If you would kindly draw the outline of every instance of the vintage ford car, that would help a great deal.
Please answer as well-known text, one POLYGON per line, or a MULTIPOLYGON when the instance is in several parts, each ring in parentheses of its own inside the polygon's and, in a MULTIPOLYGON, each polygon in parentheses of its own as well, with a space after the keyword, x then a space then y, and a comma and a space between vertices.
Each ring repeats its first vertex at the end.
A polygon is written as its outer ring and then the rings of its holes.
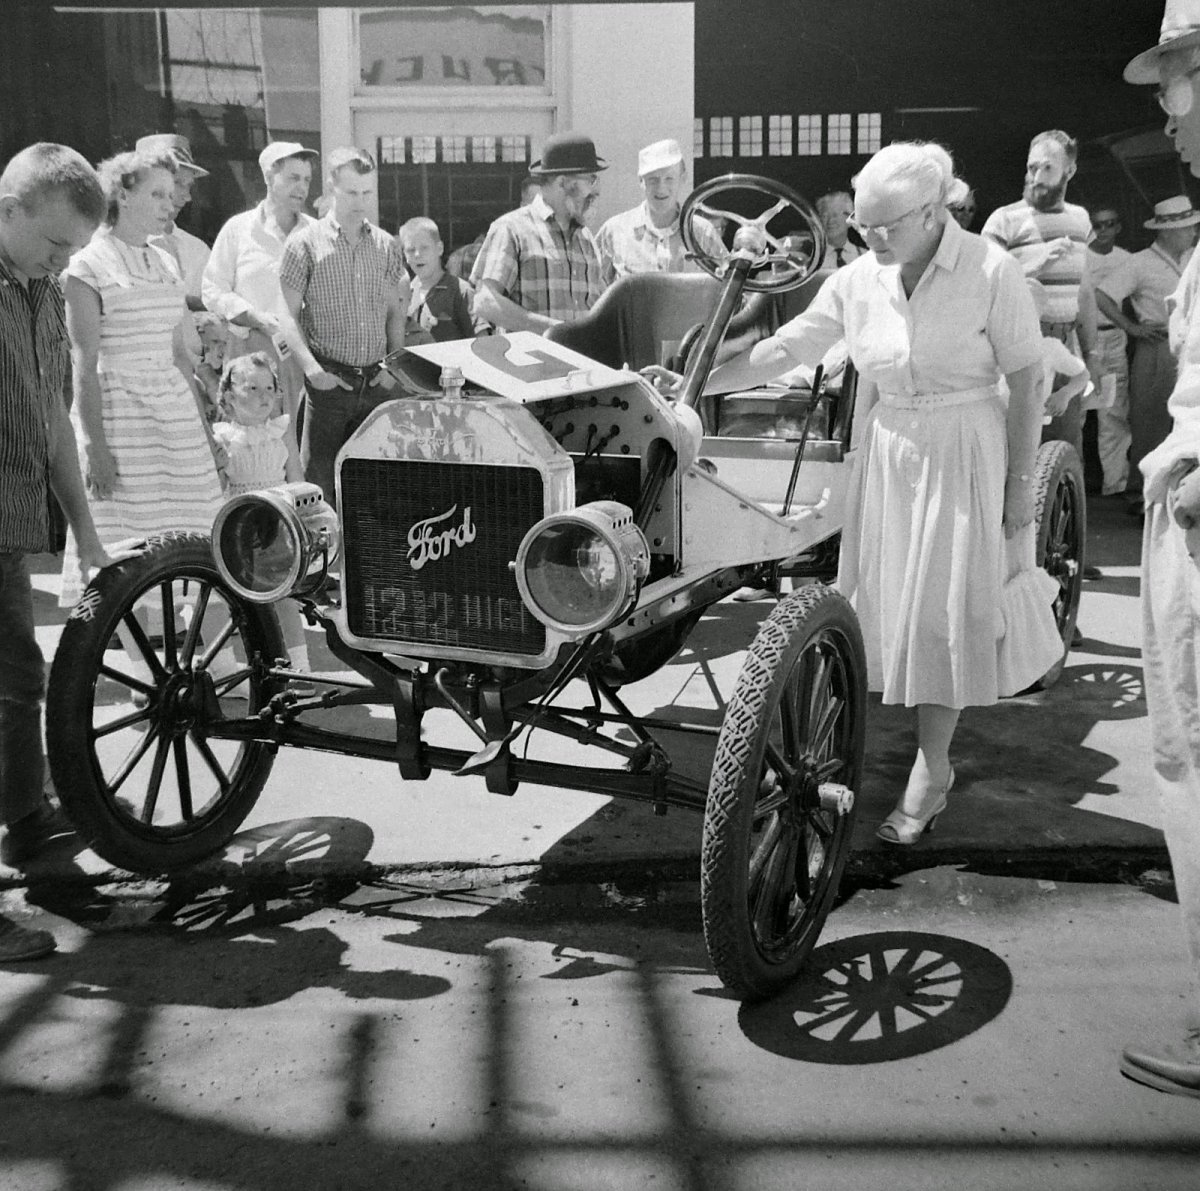
MULTIPOLYGON (((413 348, 390 361, 404 395, 377 408, 347 442, 337 461, 337 512, 307 483, 234 497, 217 516, 211 537, 169 532, 96 578, 68 619, 50 678, 47 723, 53 773, 64 807, 89 845, 112 863, 143 874, 175 870, 216 852, 230 840, 262 789, 281 744, 390 762, 404 782, 444 769, 508 795, 524 780, 703 811, 701 897, 707 946, 719 977, 742 996, 766 995, 794 976, 817 939, 846 863, 862 769, 866 699, 862 639, 851 607, 824 579, 831 577, 853 458, 853 369, 834 388, 770 389, 703 402, 699 398, 725 332, 812 281, 825 247, 820 222, 803 200, 768 179, 733 176, 697 189, 683 212, 689 248, 694 211, 722 211, 739 225, 728 261, 700 259, 709 275, 628 278, 607 293, 590 318, 547 339, 523 332, 413 348), (773 586, 782 574, 812 578, 776 604, 753 638, 719 730, 632 714, 619 693, 673 658, 706 609, 746 583, 773 586), (293 599, 356 680, 291 672, 272 603, 293 599), (321 724, 323 712, 352 705, 378 705, 395 715, 390 739, 355 735, 321 724), (709 782, 679 772, 668 743, 684 731, 716 737, 709 782), (536 732, 590 745, 595 766, 529 756, 516 742, 536 732), (635 368, 678 355, 686 377, 678 401, 666 400, 635 368), (432 738, 426 715, 451 712, 478 740, 473 750, 432 738), (764 193, 772 204, 754 219, 738 212, 764 193), (803 228, 803 251, 782 240, 803 228)), ((1078 466, 1056 444, 1042 462, 1042 560, 1060 582, 1059 622, 1068 641, 1078 600, 1083 511, 1078 466)))

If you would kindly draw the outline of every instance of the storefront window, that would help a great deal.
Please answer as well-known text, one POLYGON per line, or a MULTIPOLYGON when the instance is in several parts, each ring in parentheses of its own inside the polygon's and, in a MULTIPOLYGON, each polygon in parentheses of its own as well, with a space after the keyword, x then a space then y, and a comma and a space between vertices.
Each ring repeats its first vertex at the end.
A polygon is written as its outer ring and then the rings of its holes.
POLYGON ((94 162, 133 145, 141 135, 174 131, 188 137, 195 159, 211 173, 196 183, 192 202, 179 222, 209 241, 227 217, 259 200, 265 190, 256 158, 268 139, 289 139, 321 149, 317 8, 186 8, 90 10, 65 6, 19 7, 6 17, 6 36, 0 40, 0 130, 5 158, 33 140, 53 140, 72 145, 94 162))
POLYGON ((464 6, 361 10, 357 18, 361 89, 450 87, 461 88, 516 87, 544 89, 547 76, 547 40, 550 6, 514 5, 478 8, 464 6))

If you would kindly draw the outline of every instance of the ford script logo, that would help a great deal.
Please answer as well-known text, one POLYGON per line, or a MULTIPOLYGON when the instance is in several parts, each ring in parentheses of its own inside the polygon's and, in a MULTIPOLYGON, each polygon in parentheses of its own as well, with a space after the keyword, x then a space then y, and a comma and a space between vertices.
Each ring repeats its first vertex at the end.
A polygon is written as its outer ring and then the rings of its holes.
POLYGON ((407 534, 408 550, 407 559, 412 570, 421 570, 427 563, 439 560, 448 555, 452 547, 463 547, 476 539, 476 531, 471 519, 471 510, 469 506, 464 509, 461 524, 454 526, 446 525, 458 511, 457 503, 444 513, 415 523, 407 534))

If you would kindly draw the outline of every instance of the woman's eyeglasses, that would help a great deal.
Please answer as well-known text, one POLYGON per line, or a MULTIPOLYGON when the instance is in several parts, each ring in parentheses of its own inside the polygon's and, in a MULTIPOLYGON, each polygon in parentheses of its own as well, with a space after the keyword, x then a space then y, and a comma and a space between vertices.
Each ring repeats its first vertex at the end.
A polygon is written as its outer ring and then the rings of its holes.
POLYGON ((905 220, 925 209, 930 204, 925 203, 913 208, 896 219, 887 223, 876 225, 863 225, 852 215, 847 216, 846 220, 847 226, 852 228, 865 239, 869 235, 873 235, 886 243, 892 230, 905 220))

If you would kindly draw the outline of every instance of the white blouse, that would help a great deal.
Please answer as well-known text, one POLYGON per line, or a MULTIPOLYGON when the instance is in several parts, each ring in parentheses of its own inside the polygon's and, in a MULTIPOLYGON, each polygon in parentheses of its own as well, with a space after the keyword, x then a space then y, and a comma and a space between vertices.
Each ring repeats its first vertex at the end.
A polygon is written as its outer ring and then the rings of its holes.
POLYGON ((1037 313, 1017 262, 1001 247, 965 230, 949 218, 932 261, 909 298, 904 293, 898 264, 881 264, 871 251, 833 273, 806 310, 779 329, 774 336, 798 364, 814 365, 843 337, 858 373, 884 393, 908 397, 964 391, 994 385, 1002 377, 1041 361, 1041 332, 1037 313))

